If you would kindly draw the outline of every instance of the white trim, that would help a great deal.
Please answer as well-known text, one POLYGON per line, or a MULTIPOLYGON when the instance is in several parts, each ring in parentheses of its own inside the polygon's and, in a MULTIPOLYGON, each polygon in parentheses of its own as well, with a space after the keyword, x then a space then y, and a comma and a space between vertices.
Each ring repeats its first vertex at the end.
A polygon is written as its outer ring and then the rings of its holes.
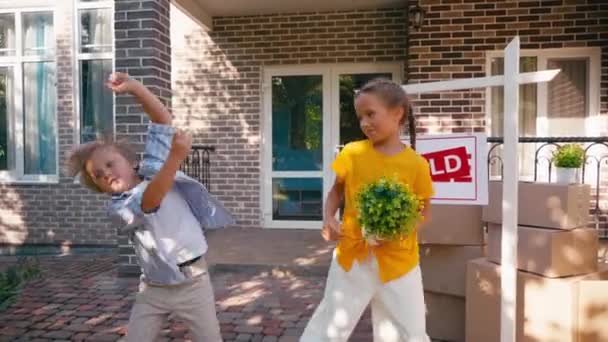
MULTIPOLYGON (((94 52, 90 53, 78 53, 78 59, 81 60, 102 59, 110 59, 114 56, 113 52, 94 52)), ((93 45, 91 43, 90 47, 97 47, 95 46, 103 47, 104 45, 93 45)), ((109 45, 105 45, 107 47, 110 46, 113 51, 113 45, 109 45)))
MULTIPOLYGON (((34 6, 32 7, 22 7, 4 8, 0 9, 0 14, 11 13, 20 13, 41 12, 56 12, 56 10, 54 6, 34 6)), ((19 1, 21 0, 16 0, 19 1)))
POLYGON ((322 229, 322 221, 285 221, 273 220, 265 223, 263 227, 267 229, 322 229))
POLYGON ((273 178, 319 178, 323 177, 323 172, 324 171, 321 170, 317 171, 272 171, 273 178))
POLYGON ((43 176, 30 177, 26 177, 19 179, 12 178, 4 174, 0 173, 0 184, 4 185, 21 184, 59 184, 59 177, 43 176))
POLYGON ((59 129, 59 123, 58 110, 60 101, 59 100, 58 88, 57 86, 59 78, 58 70, 57 53, 58 46, 57 41, 57 24, 59 16, 57 10, 53 10, 53 44, 54 46, 52 63, 54 64, 55 80, 55 123, 54 127, 55 131, 55 150, 56 156, 55 160, 56 164, 55 175, 52 175, 53 179, 58 179, 61 173, 60 158, 59 129))
MULTIPOLYGON (((14 83, 14 115, 16 116, 15 123, 14 141, 15 145, 15 175, 17 179, 24 178, 24 164, 25 160, 24 155, 24 124, 23 73, 23 63, 17 58, 14 71, 15 78, 14 83)), ((15 25, 17 56, 22 56, 22 30, 21 13, 15 15, 15 25)))
POLYGON ((82 2, 79 0, 74 0, 75 2, 75 6, 73 6, 77 9, 96 9, 109 8, 113 8, 114 4, 113 0, 108 1, 108 0, 97 1, 93 2, 82 2))
POLYGON ((15 8, 28 10, 31 8, 36 8, 52 6, 52 5, 59 0, 0 0, 0 11, 11 11, 15 9, 15 8), (18 2, 18 5, 15 4, 18 2))
POLYGON ((59 176, 55 175, 26 175, 19 178, 16 178, 10 174, 4 172, 0 172, 0 184, 59 184, 59 176))
POLYGON ((267 228, 296 229, 320 229, 323 221, 299 221, 273 220, 272 183, 272 178, 321 178, 323 183, 322 196, 322 203, 324 207, 327 194, 331 188, 334 178, 330 165, 335 156, 334 148, 339 142, 339 88, 338 75, 346 74, 392 73, 395 81, 400 82, 403 75, 403 64, 399 62, 391 62, 387 63, 355 63, 333 64, 311 64, 270 66, 264 67, 261 87, 262 107, 261 118, 262 122, 261 137, 261 159, 262 171, 260 177, 261 193, 262 227, 267 228), (272 171, 272 76, 302 76, 304 75, 317 75, 322 76, 323 92, 323 169, 315 171, 272 171))

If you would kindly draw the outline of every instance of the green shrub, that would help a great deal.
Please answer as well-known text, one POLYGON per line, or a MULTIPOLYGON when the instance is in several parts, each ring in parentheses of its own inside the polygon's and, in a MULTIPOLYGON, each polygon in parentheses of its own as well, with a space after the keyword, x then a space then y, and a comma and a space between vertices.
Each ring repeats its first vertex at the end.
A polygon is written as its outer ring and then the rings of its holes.
POLYGON ((553 161, 555 166, 565 168, 579 168, 583 165, 585 152, 581 146, 577 144, 568 144, 561 146, 554 152, 553 157, 553 161))
POLYGON ((387 178, 382 178, 366 186, 357 194, 358 215, 359 223, 363 230, 364 236, 380 240, 392 240, 406 236, 414 230, 421 217, 422 202, 414 192, 406 185, 401 183, 396 180, 387 178))
POLYGON ((7 302, 18 293, 19 288, 28 280, 38 277, 41 273, 40 266, 38 259, 34 257, 22 257, 17 260, 16 265, 9 266, 4 272, 0 272, 0 309, 6 306, 7 302))

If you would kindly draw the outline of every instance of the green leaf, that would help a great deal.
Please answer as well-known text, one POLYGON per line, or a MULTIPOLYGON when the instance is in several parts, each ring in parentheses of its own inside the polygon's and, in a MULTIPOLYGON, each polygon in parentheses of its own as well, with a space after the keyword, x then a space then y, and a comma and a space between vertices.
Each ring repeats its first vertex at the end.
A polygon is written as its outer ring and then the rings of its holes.
POLYGON ((406 185, 401 183, 395 179, 381 178, 380 179, 365 186, 361 190, 357 195, 357 199, 358 217, 360 225, 365 228, 365 233, 384 239, 391 239, 400 237, 409 234, 420 218, 420 210, 421 203, 415 193, 406 185))
POLYGON ((570 168, 579 168, 583 165, 585 157, 585 151, 580 145, 576 144, 566 144, 561 146, 554 151, 553 156, 553 161, 557 167, 570 168))

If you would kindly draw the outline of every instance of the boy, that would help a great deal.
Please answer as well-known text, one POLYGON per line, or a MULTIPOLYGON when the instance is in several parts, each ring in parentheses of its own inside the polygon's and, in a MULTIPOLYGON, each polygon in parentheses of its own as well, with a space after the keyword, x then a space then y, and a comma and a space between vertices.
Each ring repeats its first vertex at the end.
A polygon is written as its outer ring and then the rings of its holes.
POLYGON ((69 156, 69 170, 72 175, 80 174, 80 182, 94 191, 111 194, 110 216, 131 239, 143 273, 139 291, 129 319, 127 340, 140 342, 155 340, 167 316, 172 313, 188 326, 195 341, 213 342, 222 340, 215 310, 214 296, 204 257, 207 250, 207 244, 202 227, 212 229, 233 224, 231 216, 218 201, 211 197, 202 184, 178 171, 181 164, 191 150, 191 137, 171 126, 172 120, 171 114, 158 98, 139 82, 122 73, 114 73, 106 85, 116 93, 129 93, 136 98, 150 118, 150 124, 142 162, 138 165, 136 155, 128 145, 109 141, 95 141, 76 147, 69 156))

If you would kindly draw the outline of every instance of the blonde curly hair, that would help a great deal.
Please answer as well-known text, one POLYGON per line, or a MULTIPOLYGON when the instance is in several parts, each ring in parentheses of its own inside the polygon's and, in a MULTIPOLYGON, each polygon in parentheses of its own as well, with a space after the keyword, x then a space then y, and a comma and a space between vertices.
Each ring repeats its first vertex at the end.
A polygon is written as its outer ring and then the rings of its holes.
POLYGON ((129 143, 120 141, 114 141, 109 138, 104 138, 75 146, 68 154, 66 170, 67 174, 71 177, 75 177, 78 176, 81 184, 94 191, 101 193, 104 193, 97 185, 86 170, 86 165, 96 151, 109 148, 114 150, 122 155, 125 159, 131 163, 138 163, 137 153, 129 143))

